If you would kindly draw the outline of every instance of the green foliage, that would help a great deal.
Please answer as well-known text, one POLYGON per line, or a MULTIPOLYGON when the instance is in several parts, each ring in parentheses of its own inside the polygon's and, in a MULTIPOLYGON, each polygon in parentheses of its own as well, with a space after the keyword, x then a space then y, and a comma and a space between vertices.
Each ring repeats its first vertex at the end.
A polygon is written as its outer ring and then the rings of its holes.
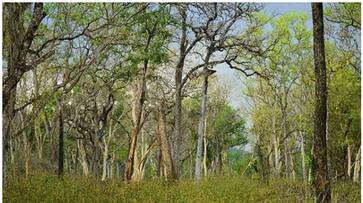
POLYGON ((239 117, 236 111, 231 106, 224 104, 218 108, 218 110, 211 120, 210 125, 211 133, 215 136, 220 137, 219 141, 223 141, 221 143, 227 147, 231 147, 237 145, 244 145, 247 143, 245 123, 243 119, 239 117))
POLYGON ((253 162, 255 161, 255 157, 254 159, 253 154, 247 153, 240 150, 238 150, 230 149, 228 155, 228 166, 231 170, 232 168, 233 175, 239 175, 243 174, 243 175, 251 177, 252 175, 256 173, 256 171, 254 167, 253 166, 253 162))
POLYGON ((130 62, 131 67, 137 68, 141 64, 145 63, 147 61, 152 65, 154 65, 150 67, 156 68, 154 66, 168 61, 167 48, 167 44, 171 35, 167 28, 171 19, 171 17, 168 12, 168 7, 163 5, 153 6, 151 5, 146 11, 140 14, 137 18, 137 24, 135 24, 133 28, 135 35, 130 39, 134 41, 133 45, 135 49, 133 49, 128 59, 130 62))
POLYGON ((339 23, 344 25, 345 26, 359 26, 360 28, 361 20, 361 3, 355 3, 349 2, 351 3, 338 3, 330 4, 327 9, 324 10, 324 14, 330 21, 339 23))

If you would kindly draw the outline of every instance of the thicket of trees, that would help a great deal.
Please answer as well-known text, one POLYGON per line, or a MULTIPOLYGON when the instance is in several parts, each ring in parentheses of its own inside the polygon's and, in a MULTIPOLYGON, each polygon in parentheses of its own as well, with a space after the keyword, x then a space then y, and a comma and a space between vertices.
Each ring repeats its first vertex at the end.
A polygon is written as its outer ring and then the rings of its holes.
POLYGON ((292 12, 281 15, 268 15, 262 4, 249 3, 70 3, 3 3, 3 169, 5 181, 8 173, 27 175, 39 170, 54 173, 82 174, 86 176, 95 176, 101 179, 119 178, 129 182, 155 177, 163 177, 169 180, 193 177, 198 181, 204 176, 234 172, 246 174, 256 173, 264 180, 284 177, 291 180, 301 180, 307 183, 320 178, 321 167, 319 159, 313 157, 321 152, 327 154, 326 163, 322 162, 328 168, 325 181, 348 180, 360 182, 360 17, 360 3, 342 3, 324 4, 324 24, 325 38, 319 43, 308 23, 314 18, 314 32, 317 20, 311 14, 292 12), (246 86, 243 91, 251 104, 240 109, 233 108, 228 100, 229 94, 227 89, 218 85, 214 72, 222 68, 229 68, 239 73, 246 86), (316 86, 325 76, 327 90, 321 89, 327 99, 325 111, 314 115, 319 103, 316 86), (245 152, 241 150, 248 140, 252 141, 253 152, 245 152), (317 73, 317 64, 326 63, 326 74, 317 73), (252 122, 251 128, 246 125, 248 116, 252 122), (326 117, 326 121, 318 120, 320 116, 326 117))

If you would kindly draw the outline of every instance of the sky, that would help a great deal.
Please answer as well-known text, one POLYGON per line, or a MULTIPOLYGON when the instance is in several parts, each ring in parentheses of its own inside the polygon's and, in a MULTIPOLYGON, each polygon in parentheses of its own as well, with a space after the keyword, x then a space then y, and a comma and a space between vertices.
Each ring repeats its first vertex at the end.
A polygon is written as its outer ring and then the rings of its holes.
MULTIPOLYGON (((242 113, 242 116, 246 119, 247 123, 247 127, 250 127, 252 124, 246 113, 249 107, 247 97, 243 95, 243 90, 244 86, 243 82, 244 78, 240 76, 240 73, 228 68, 225 64, 224 67, 217 67, 216 69, 217 85, 227 86, 230 90, 229 102, 233 107, 237 109, 241 109, 242 113)), ((310 3, 264 3, 264 11, 268 14, 272 15, 273 14, 282 14, 294 11, 300 12, 302 11, 308 13, 308 15, 311 15, 311 7, 310 3)), ((253 142, 250 137, 251 142, 246 145, 244 151, 251 151, 253 142)), ((312 23, 311 19, 307 22, 307 27, 311 29, 312 27, 312 23)))
MULTIPOLYGON (((229 101, 233 107, 238 108, 242 108, 243 104, 240 97, 244 97, 243 96, 241 88, 243 85, 243 83, 240 76, 238 76, 239 73, 226 67, 224 68, 220 67, 215 70, 218 70, 216 74, 218 79, 218 83, 222 85, 226 85, 231 88, 231 97, 229 101)), ((311 14, 311 7, 310 3, 265 3, 264 6, 265 6, 264 10, 269 14, 282 14, 293 11, 297 11, 299 12, 303 11, 311 14)), ((310 29, 312 26, 311 19, 307 25, 310 29)))

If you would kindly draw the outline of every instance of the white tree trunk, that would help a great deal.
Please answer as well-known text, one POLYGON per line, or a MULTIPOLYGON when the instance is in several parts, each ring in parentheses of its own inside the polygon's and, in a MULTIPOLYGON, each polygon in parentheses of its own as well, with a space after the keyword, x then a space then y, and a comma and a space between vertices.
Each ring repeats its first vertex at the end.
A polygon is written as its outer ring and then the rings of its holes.
POLYGON ((80 160, 79 160, 82 166, 83 174, 86 176, 88 176, 89 172, 89 167, 88 167, 86 151, 85 150, 83 141, 85 140, 77 140, 77 142, 80 154, 80 160))
POLYGON ((353 178, 353 182, 359 182, 360 180, 360 173, 361 163, 360 165, 361 161, 361 147, 360 147, 357 153, 355 160, 354 169, 353 178))
POLYGON ((199 182, 201 178, 202 159, 203 149, 203 139, 205 127, 206 110, 207 102, 207 97, 208 81, 208 77, 210 74, 207 68, 204 68, 203 73, 203 84, 202 88, 201 105, 201 116, 199 120, 198 131, 197 151, 196 155, 195 174, 195 179, 198 183, 199 182))
POLYGON ((106 179, 107 171, 107 166, 108 150, 108 144, 105 140, 105 138, 103 139, 104 141, 104 147, 103 162, 103 166, 102 179, 100 180, 104 181, 106 179))
POLYGON ((203 161, 204 175, 206 178, 207 176, 207 117, 206 115, 204 126, 204 134, 203 138, 204 144, 203 161))
POLYGON ((351 177, 352 164, 351 155, 351 149, 349 144, 348 143, 347 150, 347 173, 349 180, 351 177))
POLYGON ((305 159, 305 154, 304 141, 304 137, 302 132, 300 130, 301 144, 301 158, 302 174, 303 182, 306 183, 306 174, 305 159))

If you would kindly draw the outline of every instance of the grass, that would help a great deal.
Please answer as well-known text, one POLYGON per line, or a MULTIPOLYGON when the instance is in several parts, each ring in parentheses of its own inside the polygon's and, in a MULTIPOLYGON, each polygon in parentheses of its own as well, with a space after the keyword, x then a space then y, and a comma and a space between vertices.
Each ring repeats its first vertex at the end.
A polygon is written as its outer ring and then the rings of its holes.
MULTIPOLYGON (((273 180, 267 185, 257 180, 253 180, 246 177, 211 177, 203 181, 199 184, 195 184, 192 180, 183 180, 172 183, 168 183, 161 180, 148 180, 143 182, 126 185, 121 180, 110 180, 105 183, 91 177, 87 178, 79 176, 66 176, 62 179, 49 175, 34 175, 26 179, 22 177, 17 177, 9 178, 3 194, 3 201, 7 202, 98 202, 314 202, 309 188, 298 182, 291 182, 283 180, 273 180)), ((340 183, 333 186, 333 202, 360 202, 360 188, 358 184, 354 185, 350 183, 340 183)))

